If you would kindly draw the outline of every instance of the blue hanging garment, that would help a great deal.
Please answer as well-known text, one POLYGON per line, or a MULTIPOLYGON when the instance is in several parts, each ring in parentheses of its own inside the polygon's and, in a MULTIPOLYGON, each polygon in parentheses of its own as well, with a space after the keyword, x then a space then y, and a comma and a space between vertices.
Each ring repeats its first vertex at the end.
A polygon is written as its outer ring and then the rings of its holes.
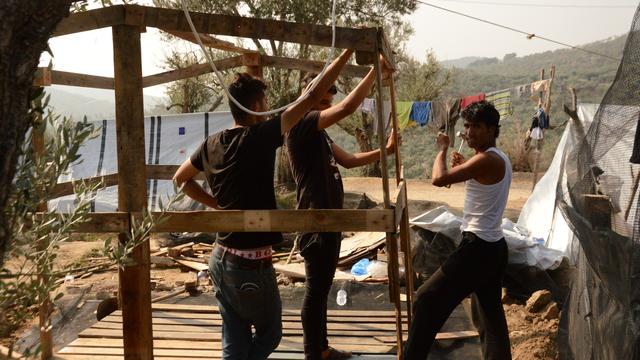
POLYGON ((432 106, 431 102, 413 102, 410 113, 409 118, 419 124, 421 127, 426 125, 429 122, 432 106))

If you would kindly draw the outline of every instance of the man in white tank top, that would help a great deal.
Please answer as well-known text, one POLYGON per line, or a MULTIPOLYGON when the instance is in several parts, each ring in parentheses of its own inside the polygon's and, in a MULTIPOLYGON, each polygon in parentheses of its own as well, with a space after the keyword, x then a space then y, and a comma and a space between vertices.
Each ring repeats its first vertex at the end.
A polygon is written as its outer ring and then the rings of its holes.
POLYGON ((462 240, 459 246, 433 275, 418 289, 414 307, 414 315, 405 349, 405 359, 425 359, 438 331, 458 304, 468 296, 472 296, 473 322, 479 331, 484 359, 511 359, 509 336, 501 298, 502 279, 508 258, 508 249, 502 233, 501 222, 508 196, 511 179, 511 165, 507 156, 495 147, 499 131, 499 113, 491 103, 483 101, 469 105, 462 113, 468 146, 474 149, 476 154, 467 160, 454 150, 451 161, 451 169, 447 168, 447 153, 450 142, 449 137, 442 133, 438 134, 437 142, 439 150, 433 166, 432 184, 439 187, 465 181, 465 202, 463 214, 462 240))

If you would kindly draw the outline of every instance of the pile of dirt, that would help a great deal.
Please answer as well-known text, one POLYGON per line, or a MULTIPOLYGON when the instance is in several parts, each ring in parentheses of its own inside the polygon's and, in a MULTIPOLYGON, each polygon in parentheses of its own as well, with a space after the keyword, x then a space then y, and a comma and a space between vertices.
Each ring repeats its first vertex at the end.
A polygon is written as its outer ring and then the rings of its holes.
POLYGON ((514 360, 554 360, 559 358, 556 340, 559 322, 559 312, 557 304, 551 301, 551 294, 546 290, 541 290, 532 295, 526 304, 517 303, 507 297, 503 300, 505 313, 510 333, 512 356, 514 360))

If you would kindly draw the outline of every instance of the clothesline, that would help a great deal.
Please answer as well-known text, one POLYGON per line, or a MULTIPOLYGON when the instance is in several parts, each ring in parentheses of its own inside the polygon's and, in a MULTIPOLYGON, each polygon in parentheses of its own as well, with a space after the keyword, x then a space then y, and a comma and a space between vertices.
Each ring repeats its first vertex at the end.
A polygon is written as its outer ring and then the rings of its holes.
MULTIPOLYGON (((451 135, 462 110, 473 103, 484 100, 492 102, 500 114, 501 119, 508 119, 513 113, 512 98, 518 98, 528 94, 534 96, 541 92, 549 91, 550 80, 546 79, 501 90, 467 96, 459 99, 431 101, 416 101, 412 102, 402 101, 396 102, 396 110, 398 121, 398 126, 400 130, 417 125, 424 126, 428 124, 432 124, 442 130, 447 130, 451 135)), ((377 109, 375 99, 365 99, 360 107, 360 111, 372 114, 374 118, 374 129, 377 124, 377 109)), ((391 109, 390 102, 386 101, 383 105, 383 114, 385 121, 385 127, 388 127, 391 109)))

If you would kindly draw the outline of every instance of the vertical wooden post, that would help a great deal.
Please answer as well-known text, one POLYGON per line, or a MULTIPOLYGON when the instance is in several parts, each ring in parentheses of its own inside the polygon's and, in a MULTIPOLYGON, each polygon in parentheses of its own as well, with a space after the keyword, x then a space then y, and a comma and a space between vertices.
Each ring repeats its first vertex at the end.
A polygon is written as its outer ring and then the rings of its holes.
MULTIPOLYGON (((407 315, 407 323, 409 327, 412 315, 413 288, 413 278, 412 259, 409 228, 409 223, 408 206, 405 205, 402 214, 402 218, 400 224, 400 236, 401 250, 404 254, 405 274, 406 301, 407 315)), ((396 169, 396 175, 397 185, 400 185, 401 181, 405 180, 405 186, 407 186, 403 170, 400 153, 398 126, 398 122, 396 109, 395 86, 393 76, 391 74, 390 83, 390 94, 393 124, 396 147, 395 151, 396 169)), ((407 190, 404 193, 404 203, 408 205, 407 190)))
MULTIPOLYGON (((402 312, 400 299, 397 242, 395 237, 395 233, 386 233, 386 245, 388 253, 387 259, 388 263, 389 289, 390 300, 395 304, 396 322, 397 344, 397 353, 398 359, 402 359, 403 342, 402 333, 402 312)), ((383 107, 384 102, 382 80, 382 74, 379 62, 377 58, 374 61, 374 67, 376 74, 377 102, 378 124, 378 129, 377 129, 380 146, 381 160, 381 166, 384 207, 390 209, 390 201, 388 177, 388 171, 386 154, 385 123, 383 107)), ((376 50, 376 54, 381 53, 382 29, 378 28, 378 41, 376 50)))
POLYGON ((245 67, 247 72, 254 77, 263 79, 263 72, 262 59, 260 53, 246 53, 242 55, 243 57, 243 64, 245 67))
MULTIPOLYGON (((118 177, 118 210, 126 212, 141 212, 147 205, 145 160, 145 148, 141 59, 140 26, 119 25, 112 28, 114 59, 118 177)), ((125 359, 153 359, 153 350, 151 317, 149 244, 148 239, 133 251, 132 257, 136 264, 124 268, 119 271, 119 293, 122 307, 124 352, 125 359)), ((122 243, 127 240, 127 234, 121 233, 118 237, 122 243)))
MULTIPOLYGON (((38 310, 39 320, 40 358, 46 360, 53 358, 53 344, 51 328, 50 316, 52 309, 52 304, 48 292, 41 291, 39 298, 39 312, 38 310)), ((46 124, 43 123, 42 114, 38 115, 39 120, 36 125, 32 128, 32 144, 34 157, 38 158, 44 153, 45 149, 44 131, 46 124)), ((37 263, 38 274, 38 281, 44 288, 49 280, 49 274, 46 273, 49 268, 41 262, 49 260, 45 257, 37 263)), ((44 238, 38 243, 37 247, 38 251, 45 251, 49 245, 48 238, 44 238)), ((39 213, 47 210, 47 202, 41 202, 36 209, 39 213)), ((45 194, 38 194, 43 200, 45 194)))
POLYGON ((389 80, 390 84, 390 96, 392 116, 392 125, 394 130, 394 138, 396 144, 395 155, 396 177, 396 185, 399 185, 402 179, 401 174, 401 164, 400 151, 398 141, 399 136, 398 131, 398 123, 396 106, 395 89, 393 75, 391 75, 389 80))

